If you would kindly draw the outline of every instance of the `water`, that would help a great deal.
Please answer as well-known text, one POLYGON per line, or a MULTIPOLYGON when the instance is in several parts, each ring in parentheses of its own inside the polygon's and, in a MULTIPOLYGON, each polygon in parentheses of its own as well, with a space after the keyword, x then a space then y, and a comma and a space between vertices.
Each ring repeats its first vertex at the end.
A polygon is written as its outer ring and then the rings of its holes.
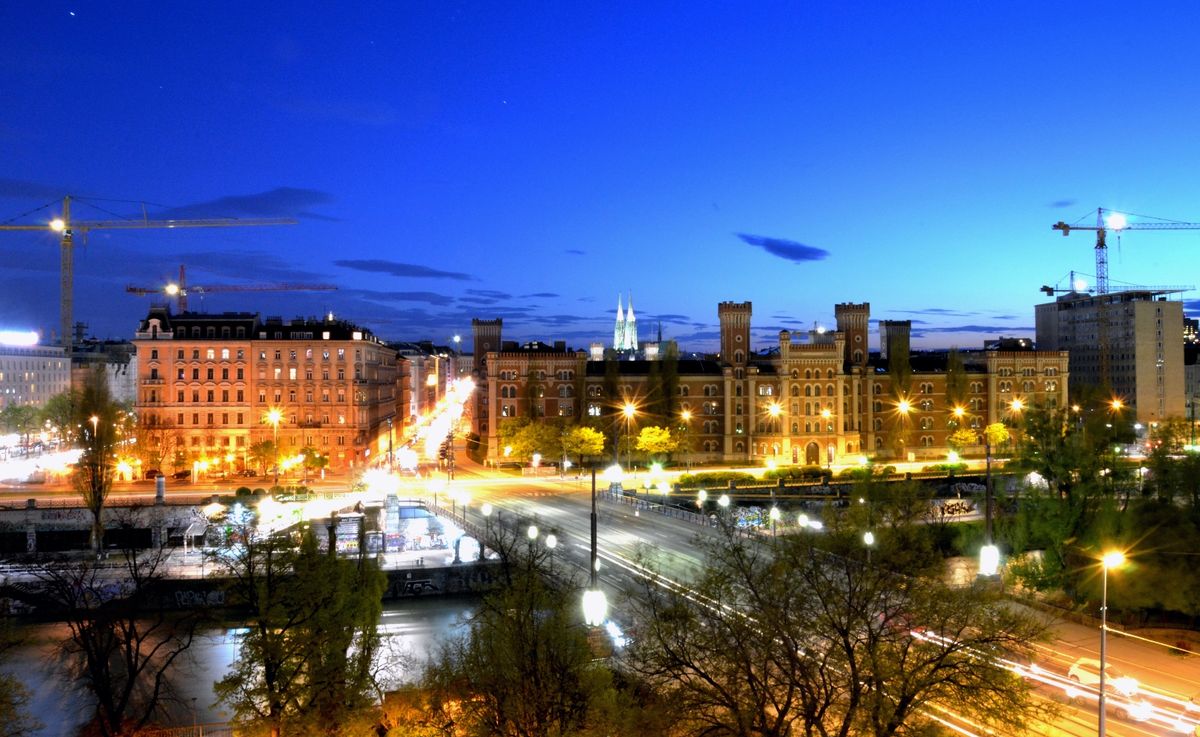
MULTIPOLYGON (((17 650, 5 669, 18 675, 31 695, 29 710, 43 725, 37 737, 71 737, 88 716, 86 695, 81 696, 66 679, 65 665, 57 657, 54 644, 66 636, 67 628, 61 623, 24 626, 29 643, 17 650)), ((380 628, 384 638, 383 663, 387 677, 396 681, 415 680, 428 654, 432 653, 440 639, 459 632, 462 620, 475 609, 475 598, 415 599, 385 602, 380 628)), ((231 715, 222 705, 216 704, 211 685, 224 675, 236 656, 239 627, 235 624, 207 628, 198 634, 185 660, 175 672, 175 680, 183 702, 173 713, 173 721, 179 725, 228 721, 231 715)))

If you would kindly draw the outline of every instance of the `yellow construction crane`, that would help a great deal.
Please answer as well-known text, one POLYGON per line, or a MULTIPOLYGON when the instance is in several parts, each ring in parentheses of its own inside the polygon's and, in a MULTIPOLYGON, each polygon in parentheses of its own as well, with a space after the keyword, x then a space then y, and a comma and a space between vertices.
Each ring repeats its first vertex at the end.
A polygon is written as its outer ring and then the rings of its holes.
POLYGON ((89 231, 94 230, 166 228, 200 228, 279 225, 295 224, 296 220, 288 218, 269 218, 165 219, 153 220, 148 218, 143 205, 142 218, 86 221, 73 220, 71 216, 72 197, 68 195, 63 199, 61 215, 43 224, 0 225, 0 231, 51 231, 61 234, 60 285, 61 296, 60 307, 60 343, 67 348, 67 356, 71 355, 73 308, 73 252, 75 236, 80 235, 85 241, 89 231))
POLYGON ((202 298, 205 294, 224 292, 292 291, 332 291, 337 289, 335 285, 323 284, 283 283, 267 284, 189 286, 186 281, 185 265, 181 265, 178 282, 169 283, 162 287, 150 287, 126 286, 126 292, 142 296, 153 295, 164 295, 176 299, 178 312, 187 312, 187 296, 194 293, 202 298))
POLYGON ((1096 226, 1073 225, 1060 221, 1052 225, 1052 229, 1061 231, 1064 236, 1068 236, 1072 230, 1096 231, 1095 257, 1096 279, 1096 293, 1100 295, 1108 294, 1108 265, 1106 236, 1109 229, 1119 234, 1126 230, 1183 230, 1200 229, 1200 223, 1181 222, 1166 220, 1159 218, 1151 218, 1154 222, 1143 221, 1130 222, 1125 214, 1103 208, 1097 208, 1096 226))

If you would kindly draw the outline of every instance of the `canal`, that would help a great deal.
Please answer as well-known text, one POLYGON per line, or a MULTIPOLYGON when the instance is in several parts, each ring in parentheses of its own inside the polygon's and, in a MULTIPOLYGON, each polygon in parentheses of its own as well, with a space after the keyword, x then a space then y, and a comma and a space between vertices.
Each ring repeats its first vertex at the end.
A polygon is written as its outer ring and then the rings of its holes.
MULTIPOLYGON (((69 680, 68 665, 59 659, 54 645, 66 635, 66 626, 58 623, 25 625, 20 630, 29 643, 19 648, 5 668, 18 675, 32 697, 29 709, 42 725, 37 737, 72 737, 89 716, 87 696, 80 693, 69 680)), ((434 651, 439 640, 461 632, 464 619, 473 612, 478 600, 471 597, 440 597, 436 598, 413 598, 385 602, 381 623, 384 644, 381 662, 387 678, 399 682, 416 680, 428 655, 434 651)), ((185 661, 175 673, 175 682, 182 701, 171 713, 174 725, 228 721, 231 715, 222 705, 215 704, 212 684, 224 675, 237 654, 237 642, 241 628, 235 623, 205 628, 195 640, 185 661)))

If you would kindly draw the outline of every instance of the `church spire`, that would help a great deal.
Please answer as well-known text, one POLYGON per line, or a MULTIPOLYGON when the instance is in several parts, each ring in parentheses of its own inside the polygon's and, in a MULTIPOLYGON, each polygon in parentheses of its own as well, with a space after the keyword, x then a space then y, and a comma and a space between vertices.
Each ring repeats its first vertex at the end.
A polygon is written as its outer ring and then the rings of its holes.
POLYGON ((624 346, 625 330, 625 319, 622 306, 621 295, 618 293, 618 303, 614 330, 613 345, 613 349, 618 351, 623 350, 624 346))
POLYGON ((635 351, 638 349, 638 337, 636 319, 632 302, 632 294, 630 293, 628 301, 628 310, 626 314, 624 334, 624 350, 635 351))

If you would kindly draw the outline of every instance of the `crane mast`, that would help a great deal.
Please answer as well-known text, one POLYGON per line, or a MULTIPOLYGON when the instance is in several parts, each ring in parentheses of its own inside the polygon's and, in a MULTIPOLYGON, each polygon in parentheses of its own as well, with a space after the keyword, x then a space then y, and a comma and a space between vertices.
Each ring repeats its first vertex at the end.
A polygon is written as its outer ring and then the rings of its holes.
POLYGON ((71 356, 72 340, 74 264, 73 255, 75 233, 82 234, 85 239, 88 231, 95 230, 168 228, 166 229, 282 225, 295 224, 296 220, 289 218, 257 218, 247 219, 227 218, 205 219, 169 219, 153 220, 148 218, 144 211, 141 219, 80 221, 73 219, 71 213, 72 196, 68 195, 63 198, 61 215, 45 224, 0 225, 0 231, 52 231, 60 234, 60 342, 66 349, 67 356, 71 356))

